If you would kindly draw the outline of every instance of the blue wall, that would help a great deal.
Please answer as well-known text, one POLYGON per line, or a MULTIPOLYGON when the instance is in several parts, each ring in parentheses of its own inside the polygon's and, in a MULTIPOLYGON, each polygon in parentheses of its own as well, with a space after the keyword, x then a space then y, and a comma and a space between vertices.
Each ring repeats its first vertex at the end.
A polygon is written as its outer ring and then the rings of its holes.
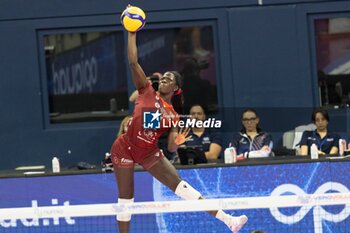
MULTIPOLYGON (((111 27, 122 30, 119 20, 119 15, 128 3, 140 6, 147 12, 149 27, 156 27, 161 23, 169 24, 197 20, 209 20, 216 23, 216 40, 218 51, 218 96, 221 107, 290 107, 297 108, 318 106, 317 78, 315 72, 315 55, 311 20, 322 15, 341 15, 350 16, 350 1, 338 1, 266 0, 259 6, 258 1, 248 0, 240 0, 192 1, 178 0, 176 5, 171 1, 119 1, 77 0, 69 1, 47 0, 25 1, 14 0, 1 2, 0 9, 0 72, 1 76, 0 83, 1 122, 0 129, 0 169, 11 168, 19 165, 42 164, 49 164, 53 155, 59 156, 65 165, 70 165, 80 161, 87 161, 91 163, 98 163, 113 142, 119 122, 115 121, 106 122, 74 124, 56 127, 47 127, 46 97, 43 91, 40 57, 40 30, 55 30, 84 27, 88 30, 101 26, 111 27)), ((281 132, 295 127, 295 123, 308 123, 309 112, 304 115, 296 115, 293 124, 284 119, 276 119, 283 127, 273 132, 276 143, 280 142, 281 132)), ((344 133, 349 130, 347 114, 339 115, 342 129, 344 133)), ((225 116, 235 127, 239 129, 239 113, 225 116)), ((265 124, 264 128, 268 131, 269 125, 265 124)))

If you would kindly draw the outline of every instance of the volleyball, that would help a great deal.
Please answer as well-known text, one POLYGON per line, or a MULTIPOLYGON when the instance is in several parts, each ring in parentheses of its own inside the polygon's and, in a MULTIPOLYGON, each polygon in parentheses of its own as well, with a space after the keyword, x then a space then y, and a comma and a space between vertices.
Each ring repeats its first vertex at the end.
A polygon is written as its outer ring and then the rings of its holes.
POLYGON ((130 32, 134 32, 138 31, 144 27, 146 20, 146 16, 143 10, 140 8, 133 6, 131 6, 126 9, 123 12, 121 16, 121 22, 125 29, 130 32))

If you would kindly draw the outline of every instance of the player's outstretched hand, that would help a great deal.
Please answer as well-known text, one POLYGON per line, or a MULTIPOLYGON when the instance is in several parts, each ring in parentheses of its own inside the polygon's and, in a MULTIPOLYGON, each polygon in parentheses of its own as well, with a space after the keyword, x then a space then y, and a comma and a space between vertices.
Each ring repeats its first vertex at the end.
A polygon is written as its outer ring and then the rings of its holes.
POLYGON ((186 129, 181 128, 178 133, 175 139, 175 144, 180 145, 182 144, 191 138, 192 138, 192 135, 188 136, 187 136, 190 131, 190 128, 186 128, 186 129))

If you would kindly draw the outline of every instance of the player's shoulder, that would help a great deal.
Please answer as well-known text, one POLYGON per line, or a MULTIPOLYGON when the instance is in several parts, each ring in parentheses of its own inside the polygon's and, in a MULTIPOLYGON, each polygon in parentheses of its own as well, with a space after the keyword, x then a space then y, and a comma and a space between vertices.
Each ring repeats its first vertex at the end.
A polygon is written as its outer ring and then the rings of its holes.
POLYGON ((155 91, 152 86, 149 82, 146 82, 144 86, 138 89, 138 90, 139 95, 144 95, 146 93, 150 92, 154 93, 153 92, 155 93, 155 91))

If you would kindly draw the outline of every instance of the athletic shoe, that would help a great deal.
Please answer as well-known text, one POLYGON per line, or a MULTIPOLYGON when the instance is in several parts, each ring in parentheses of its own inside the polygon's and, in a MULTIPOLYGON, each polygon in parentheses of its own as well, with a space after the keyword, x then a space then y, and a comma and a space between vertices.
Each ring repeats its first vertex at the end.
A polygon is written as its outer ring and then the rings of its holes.
POLYGON ((242 215, 238 217, 233 216, 229 216, 231 217, 227 224, 227 225, 233 233, 237 233, 243 226, 248 220, 248 217, 246 215, 242 215))

